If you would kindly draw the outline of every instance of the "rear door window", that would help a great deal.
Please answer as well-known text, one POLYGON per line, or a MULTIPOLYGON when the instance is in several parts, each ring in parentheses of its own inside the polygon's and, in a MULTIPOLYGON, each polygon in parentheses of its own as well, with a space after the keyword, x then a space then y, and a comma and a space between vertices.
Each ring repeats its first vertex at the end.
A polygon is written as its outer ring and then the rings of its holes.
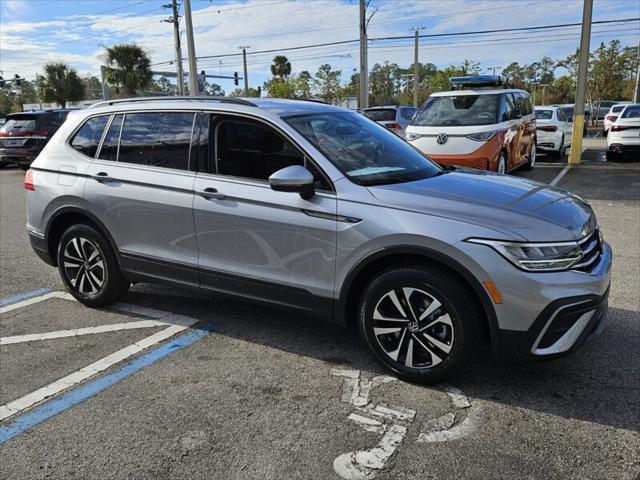
POLYGON ((396 109, 369 109, 362 112, 368 118, 375 121, 396 121, 396 109))
POLYGON ((134 113, 125 115, 120 140, 118 162, 183 170, 189 170, 189 152, 194 119, 194 113, 174 112, 154 112, 152 113, 134 113))
POLYGON ((71 145, 74 149, 87 156, 93 158, 96 153, 102 136, 108 120, 110 116, 104 116, 92 117, 85 122, 75 135, 71 141, 71 145))
POLYGON ((117 161, 118 151, 123 115, 120 114, 115 116, 103 141, 98 158, 104 160, 117 161))
POLYGON ((0 129, 0 131, 7 136, 15 136, 21 133, 28 132, 36 130, 36 123, 37 115, 10 115, 0 129))

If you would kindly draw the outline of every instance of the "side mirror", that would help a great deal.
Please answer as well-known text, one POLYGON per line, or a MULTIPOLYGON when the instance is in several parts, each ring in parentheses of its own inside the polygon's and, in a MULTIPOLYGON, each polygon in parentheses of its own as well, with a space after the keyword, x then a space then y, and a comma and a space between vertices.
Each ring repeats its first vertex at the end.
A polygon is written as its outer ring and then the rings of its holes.
POLYGON ((308 200, 312 198, 315 194, 314 183, 315 180, 312 173, 303 166, 293 165, 277 171, 269 177, 269 182, 270 186, 274 191, 291 192, 298 192, 303 199, 308 200))

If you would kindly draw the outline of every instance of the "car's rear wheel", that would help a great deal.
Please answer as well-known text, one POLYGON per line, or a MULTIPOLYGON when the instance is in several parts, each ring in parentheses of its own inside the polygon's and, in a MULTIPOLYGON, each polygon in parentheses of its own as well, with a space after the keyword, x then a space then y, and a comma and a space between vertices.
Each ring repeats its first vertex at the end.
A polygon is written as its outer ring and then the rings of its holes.
POLYGON ((129 281, 123 276, 112 248, 102 235, 91 226, 84 224, 77 224, 68 228, 61 237, 58 245, 57 258, 59 272, 69 292, 80 302, 91 307, 98 307, 108 305, 116 301, 126 293, 130 285, 129 281))
POLYGON ((406 266, 386 270, 374 279, 363 293, 359 314, 359 327, 361 335, 375 356, 378 362, 401 378, 418 383, 430 384, 444 381, 465 367, 475 356, 480 341, 479 326, 482 319, 477 302, 467 286, 450 273, 443 270, 406 266))
POLYGON ((501 152, 499 157, 498 159, 496 172, 502 175, 506 173, 507 165, 507 158, 505 153, 501 152))
POLYGON ((531 170, 533 169, 535 165, 537 152, 536 151, 536 147, 535 143, 534 143, 531 148, 528 161, 527 162, 523 167, 524 170, 531 170))

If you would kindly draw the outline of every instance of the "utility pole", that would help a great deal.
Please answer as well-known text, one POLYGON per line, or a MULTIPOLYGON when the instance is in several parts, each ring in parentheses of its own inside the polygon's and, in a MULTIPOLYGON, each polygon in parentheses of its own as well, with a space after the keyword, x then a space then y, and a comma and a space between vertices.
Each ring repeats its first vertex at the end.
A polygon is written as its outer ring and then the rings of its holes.
POLYGON ((183 0, 183 4, 187 39, 187 45, 189 65, 189 96, 198 96, 198 88, 197 71, 195 47, 194 42, 193 29, 190 0, 183 0))
POLYGON ((243 60, 244 82, 244 96, 248 96, 249 89, 248 82, 247 62, 246 53, 246 49, 251 47, 247 46, 241 46, 240 49, 242 49, 243 60))
POLYGON ((419 30, 426 28, 424 27, 416 27, 414 37, 414 65, 413 78, 414 82, 413 91, 413 106, 417 108, 419 100, 418 98, 419 88, 419 30))
POLYGON ((110 98, 110 94, 108 86, 105 79, 106 75, 106 67, 105 65, 101 65, 100 69, 101 73, 101 77, 102 99, 105 100, 109 100, 110 98))
POLYGON ((590 43, 591 28, 593 4, 593 0, 584 0, 580 48, 574 112, 572 138, 570 154, 568 161, 570 165, 575 165, 579 164, 581 159, 582 147, 586 93, 586 89, 590 43))
POLYGON ((640 103, 640 42, 639 42, 637 54, 636 67, 636 78, 634 98, 634 103, 640 103))
POLYGON ((176 59, 177 87, 177 93, 180 97, 184 95, 184 77, 182 61, 182 57, 180 37, 179 14, 177 0, 172 0, 172 4, 163 5, 163 8, 172 8, 172 17, 163 21, 163 22, 172 23, 174 28, 174 40, 176 59))
POLYGON ((546 86, 547 88, 548 84, 540 84, 540 85, 542 88, 542 96, 541 105, 545 105, 546 91, 546 86))
POLYGON ((367 42, 367 35, 366 31, 367 27, 366 10, 367 4, 367 0, 359 0, 360 12, 360 77, 359 90, 360 96, 359 107, 362 109, 368 107, 368 93, 369 89, 368 80, 367 42))

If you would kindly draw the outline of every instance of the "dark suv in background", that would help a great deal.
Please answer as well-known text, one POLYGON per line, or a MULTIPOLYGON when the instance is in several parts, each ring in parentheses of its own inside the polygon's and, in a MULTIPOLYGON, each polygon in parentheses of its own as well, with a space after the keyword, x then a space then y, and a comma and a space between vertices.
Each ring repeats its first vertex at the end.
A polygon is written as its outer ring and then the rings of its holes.
POLYGON ((69 112, 69 109, 53 109, 49 110, 34 111, 15 113, 8 115, 0 130, 0 167, 15 162, 22 170, 27 170, 34 159, 65 120, 69 112))

